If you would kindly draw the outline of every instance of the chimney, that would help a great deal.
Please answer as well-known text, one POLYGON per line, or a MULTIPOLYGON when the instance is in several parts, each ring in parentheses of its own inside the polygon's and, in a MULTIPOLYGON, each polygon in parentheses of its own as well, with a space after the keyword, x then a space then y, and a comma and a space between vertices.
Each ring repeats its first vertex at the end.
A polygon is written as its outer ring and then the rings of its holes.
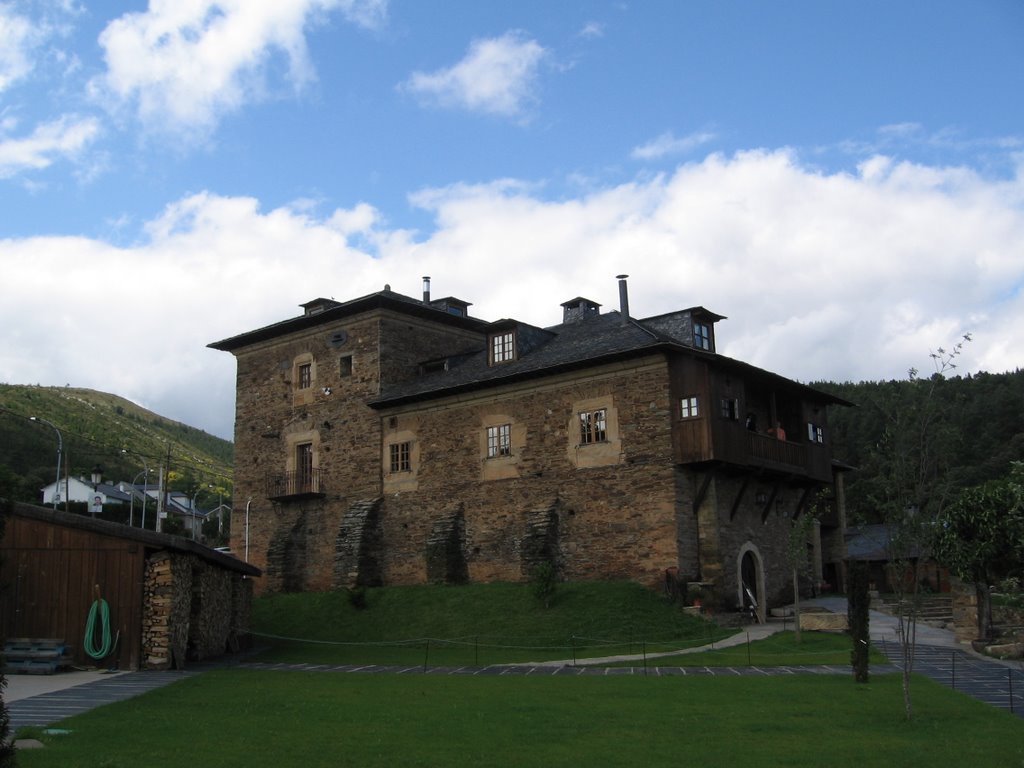
POLYGON ((430 276, 425 276, 422 278, 423 282, 423 303, 428 304, 430 303, 430 276))
POLYGON ((620 311, 622 324, 624 325, 628 324, 629 320, 628 288, 626 281, 629 275, 621 274, 616 278, 619 282, 620 311))

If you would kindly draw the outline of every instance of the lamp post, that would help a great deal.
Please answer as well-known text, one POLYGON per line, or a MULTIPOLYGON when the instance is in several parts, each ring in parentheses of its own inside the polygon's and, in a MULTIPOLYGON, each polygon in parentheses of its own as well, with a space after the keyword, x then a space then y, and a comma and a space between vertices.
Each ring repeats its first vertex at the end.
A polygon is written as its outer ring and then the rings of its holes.
MULTIPOLYGON (((148 482, 149 469, 146 468, 135 476, 132 484, 130 509, 129 526, 133 527, 133 520, 134 502, 137 489, 137 481, 139 477, 145 475, 148 482)), ((145 501, 146 495, 144 490, 143 495, 143 505, 145 505, 145 501)))
MULTIPOLYGON (((149 468, 144 456, 138 455, 144 466, 144 473, 147 481, 144 485, 143 498, 143 502, 142 527, 144 527, 145 513, 145 508, 147 495, 144 489, 148 483, 149 468)), ((132 495, 130 509, 129 527, 133 526, 133 512, 136 487, 136 482, 139 476, 144 474, 141 472, 135 476, 132 485, 132 495)), ((121 453, 126 456, 128 455, 127 449, 121 449, 121 453)))
MULTIPOLYGON (((59 493, 60 479, 60 467, 62 451, 62 436, 60 430, 51 422, 45 419, 31 415, 30 420, 47 424, 56 432, 58 439, 58 443, 56 469, 56 476, 54 492, 52 499, 55 512, 57 508, 57 501, 59 493)), ((69 491, 66 487, 65 494, 69 491)))

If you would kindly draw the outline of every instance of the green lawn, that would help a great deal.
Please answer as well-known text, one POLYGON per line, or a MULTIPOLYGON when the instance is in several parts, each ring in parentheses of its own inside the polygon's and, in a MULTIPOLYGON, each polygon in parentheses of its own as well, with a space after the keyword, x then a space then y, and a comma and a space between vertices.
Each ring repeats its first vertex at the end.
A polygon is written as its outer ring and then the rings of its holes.
POLYGON ((779 678, 703 677, 458 677, 235 671, 212 672, 61 722, 70 735, 44 736, 46 749, 18 753, 21 768, 170 768, 318 766, 495 766, 796 766, 877 766, 968 765, 972 768, 1020 766, 1024 760, 1024 724, 1019 719, 921 678, 914 679, 915 720, 904 721, 899 675, 875 676, 869 685, 856 685, 846 676, 790 676, 779 678))
POLYGON ((380 664, 463 666, 642 653, 644 646, 649 653, 699 646, 721 639, 735 633, 687 614, 661 596, 634 583, 562 583, 550 608, 543 608, 524 584, 479 584, 460 586, 392 587, 366 590, 367 608, 354 608, 344 591, 268 596, 254 602, 253 626, 260 644, 271 646, 263 660, 333 664, 373 663, 380 664))

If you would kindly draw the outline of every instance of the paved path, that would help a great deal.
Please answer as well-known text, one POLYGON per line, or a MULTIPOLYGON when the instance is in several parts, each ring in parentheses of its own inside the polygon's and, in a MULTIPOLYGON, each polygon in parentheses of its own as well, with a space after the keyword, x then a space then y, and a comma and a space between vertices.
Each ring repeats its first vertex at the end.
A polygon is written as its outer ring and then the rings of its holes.
MULTIPOLYGON (((181 671, 151 671, 115 673, 101 679, 92 679, 85 683, 16 700, 8 703, 11 732, 22 726, 44 726, 106 704, 124 700, 199 673, 197 669, 181 671)), ((69 676, 73 677, 77 673, 62 673, 69 676)))

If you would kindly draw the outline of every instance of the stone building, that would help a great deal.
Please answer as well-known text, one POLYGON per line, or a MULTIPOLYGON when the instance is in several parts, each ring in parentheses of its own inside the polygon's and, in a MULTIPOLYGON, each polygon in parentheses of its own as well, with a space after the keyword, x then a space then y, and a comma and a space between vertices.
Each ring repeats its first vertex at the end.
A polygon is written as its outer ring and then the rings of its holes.
MULTIPOLYGON (((638 320, 630 316, 625 278, 619 280, 620 309, 602 313, 599 304, 581 297, 563 303, 563 323, 544 329, 511 319, 489 322, 469 316, 467 301, 431 298, 428 277, 421 300, 385 290, 344 302, 318 299, 303 305, 303 315, 209 345, 237 357, 235 471, 236 507, 231 546, 265 571, 262 587, 273 591, 321 590, 356 585, 525 579, 539 562, 551 562, 563 579, 629 579, 660 586, 668 573, 709 586, 721 606, 734 608, 755 601, 760 613, 791 584, 785 552, 792 518, 804 513, 834 480, 826 408, 842 400, 716 352, 716 325, 724 318, 700 306, 638 320)), ((811 541, 821 576, 821 535, 828 539, 837 517, 821 514, 823 532, 811 541)))

